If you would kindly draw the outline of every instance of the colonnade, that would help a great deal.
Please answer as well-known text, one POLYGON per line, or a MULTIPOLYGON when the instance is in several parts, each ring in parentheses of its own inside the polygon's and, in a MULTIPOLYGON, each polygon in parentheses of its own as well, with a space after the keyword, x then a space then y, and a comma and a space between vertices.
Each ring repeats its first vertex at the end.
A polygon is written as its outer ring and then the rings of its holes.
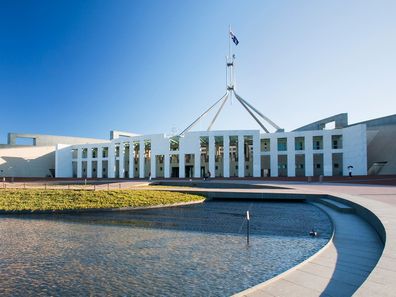
MULTIPOLYGON (((230 177, 230 134, 223 135, 208 135, 208 144, 206 152, 208 156, 208 161, 202 166, 201 159, 202 149, 200 145, 195 147, 194 150, 185 150, 182 143, 177 151, 170 151, 169 147, 153 147, 154 143, 151 139, 127 140, 118 139, 106 144, 94 144, 78 145, 73 148, 77 150, 77 157, 71 160, 76 163, 76 171, 75 176, 79 178, 85 177, 88 178, 146 178, 149 176, 155 178, 157 174, 157 167, 161 165, 162 176, 166 178, 171 178, 171 165, 170 155, 178 155, 178 178, 185 178, 186 158, 187 155, 194 156, 193 165, 194 169, 191 177, 198 178, 202 177, 202 168, 205 168, 205 175, 209 173, 214 178, 217 166, 221 163, 216 161, 216 156, 219 152, 216 149, 215 136, 223 138, 222 153, 223 159, 221 160, 223 177, 230 177), (146 145, 148 142, 151 146, 148 157, 146 154, 146 145), (163 163, 158 164, 157 160, 157 156, 163 157, 163 163), (134 148, 138 144, 138 154, 134 148), (103 165, 107 160, 107 170, 103 165), (93 149, 97 150, 94 157, 93 154, 93 149), (107 150, 107 155, 103 155, 104 150, 107 150), (138 167, 138 174, 134 173, 138 167), (134 164, 137 159, 138 165, 134 164), (128 154, 126 148, 129 147, 128 154)), ((245 177, 245 139, 246 135, 233 135, 238 138, 237 147, 238 145, 238 177, 245 177)), ((260 177, 260 144, 259 133, 255 135, 248 135, 252 138, 253 144, 253 176, 260 177)))

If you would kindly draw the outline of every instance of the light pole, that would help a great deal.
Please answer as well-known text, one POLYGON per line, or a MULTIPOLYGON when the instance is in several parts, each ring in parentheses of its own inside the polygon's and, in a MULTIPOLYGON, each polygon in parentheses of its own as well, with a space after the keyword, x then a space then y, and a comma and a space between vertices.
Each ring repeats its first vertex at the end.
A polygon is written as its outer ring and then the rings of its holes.
POLYGON ((4 170, 0 170, 2 177, 3 184, 3 188, 5 188, 5 179, 4 170))

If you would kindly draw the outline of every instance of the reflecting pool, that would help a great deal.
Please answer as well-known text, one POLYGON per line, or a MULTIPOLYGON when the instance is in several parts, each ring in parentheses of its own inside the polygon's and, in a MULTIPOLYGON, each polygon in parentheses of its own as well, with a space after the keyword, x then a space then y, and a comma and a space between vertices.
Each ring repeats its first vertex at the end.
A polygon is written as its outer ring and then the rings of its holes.
POLYGON ((71 215, 44 215, 0 216, 0 296, 24 296, 31 295, 42 296, 65 295, 91 296, 228 296, 264 281, 282 272, 304 260, 326 244, 331 234, 331 223, 326 214, 314 206, 306 203, 240 202, 211 201, 198 205, 117 213, 95 213, 71 215), (251 213, 251 231, 250 246, 246 246, 246 209, 251 213), (321 234, 318 238, 311 238, 307 235, 313 227, 321 234))

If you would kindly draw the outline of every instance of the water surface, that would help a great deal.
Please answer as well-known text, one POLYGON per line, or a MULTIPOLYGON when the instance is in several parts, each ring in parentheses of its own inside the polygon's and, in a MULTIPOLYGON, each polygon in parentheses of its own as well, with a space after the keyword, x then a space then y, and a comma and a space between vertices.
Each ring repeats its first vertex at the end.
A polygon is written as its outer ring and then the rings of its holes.
POLYGON ((326 214, 314 206, 303 203, 221 202, 214 201, 198 205, 120 213, 108 213, 65 215, 0 216, 0 296, 25 296, 29 295, 44 296, 62 295, 129 296, 228 296, 264 281, 299 263, 317 251, 327 242, 331 232, 331 224, 326 214), (247 209, 251 214, 251 246, 246 245, 246 221, 243 217, 247 209), (311 228, 317 229, 321 235, 318 239, 307 236, 311 228))

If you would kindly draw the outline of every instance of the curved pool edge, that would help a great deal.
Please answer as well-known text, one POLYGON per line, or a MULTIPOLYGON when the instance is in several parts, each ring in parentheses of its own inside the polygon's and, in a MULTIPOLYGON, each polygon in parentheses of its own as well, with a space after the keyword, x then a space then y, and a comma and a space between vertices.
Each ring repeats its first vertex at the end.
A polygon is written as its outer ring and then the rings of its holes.
MULTIPOLYGON (((346 273, 340 273, 340 275, 345 275, 346 279, 341 282, 333 279, 337 272, 338 259, 337 248, 334 244, 334 239, 341 230, 333 229, 333 236, 323 248, 309 258, 297 265, 277 276, 260 284, 238 293, 232 296, 290 296, 290 294, 305 296, 324 296, 329 293, 329 290, 336 291, 338 296, 392 296, 396 290, 396 285, 393 280, 396 275, 396 227, 396 208, 387 206, 383 203, 358 196, 340 193, 334 193, 330 194, 317 191, 316 193, 324 197, 336 200, 347 204, 354 208, 356 214, 348 214, 351 216, 359 217, 376 232, 379 241, 383 244, 381 250, 377 250, 378 258, 373 260, 376 263, 371 263, 372 268, 368 271, 366 276, 362 279, 360 284, 352 283, 348 285, 348 274, 346 273), (296 277, 298 271, 309 263, 316 260, 321 261, 318 257, 325 260, 323 267, 334 266, 334 271, 326 276, 306 273, 303 277, 299 276, 296 277), (329 250, 333 255, 331 260, 332 264, 328 262, 328 257, 320 257, 329 250)), ((353 254, 354 248, 347 243, 342 249, 348 253, 349 249, 353 254)), ((312 196, 306 200, 313 202, 320 202, 320 197, 312 196)), ((356 266, 356 269, 352 268, 348 273, 361 273, 361 267, 356 266)), ((325 205, 321 206, 328 212, 336 212, 325 205)), ((337 225, 339 218, 332 217, 333 224, 337 225)), ((312 195, 311 191, 305 194, 312 195)), ((353 265, 359 265, 358 261, 353 265)), ((318 266, 322 263, 314 263, 318 266)), ((299 195, 303 194, 300 190, 299 195)), ((368 259, 362 259, 363 262, 368 259)))
POLYGON ((337 199, 341 199, 350 203, 356 206, 358 215, 364 217, 377 232, 384 244, 383 250, 379 259, 375 266, 362 285, 358 288, 353 296, 394 296, 396 289, 396 282, 394 281, 396 278, 396 209, 395 204, 390 204, 370 199, 365 197, 340 193, 332 194, 337 199))

